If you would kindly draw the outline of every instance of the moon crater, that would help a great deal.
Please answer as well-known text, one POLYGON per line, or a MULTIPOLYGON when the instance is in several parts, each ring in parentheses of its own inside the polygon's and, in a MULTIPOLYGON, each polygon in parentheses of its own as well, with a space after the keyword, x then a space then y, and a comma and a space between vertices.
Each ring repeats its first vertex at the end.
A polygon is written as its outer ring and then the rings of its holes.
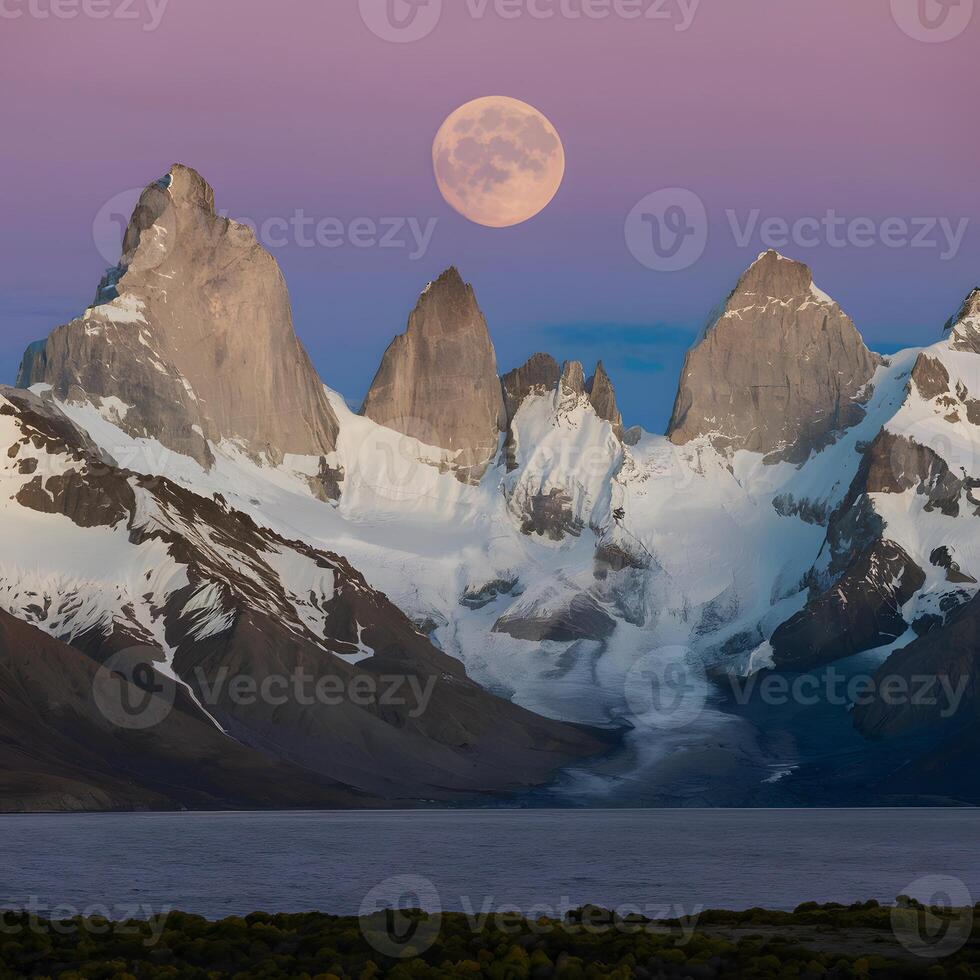
POLYGON ((437 184, 448 204, 471 221, 490 227, 508 227, 525 221, 537 214, 551 202, 561 183, 565 165, 564 150, 556 129, 545 116, 529 104, 504 96, 489 96, 469 102, 454 111, 440 127, 433 145, 433 164, 437 184))

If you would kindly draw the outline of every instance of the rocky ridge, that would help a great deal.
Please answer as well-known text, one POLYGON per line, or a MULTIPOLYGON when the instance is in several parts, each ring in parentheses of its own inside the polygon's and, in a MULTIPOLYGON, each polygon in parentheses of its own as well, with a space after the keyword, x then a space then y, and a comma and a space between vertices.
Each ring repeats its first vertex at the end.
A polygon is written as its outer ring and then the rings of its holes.
MULTIPOLYGON (((303 770, 316 770, 321 742, 336 738, 354 765, 328 752, 317 776, 372 798, 389 799, 414 790, 448 798, 514 787, 504 774, 515 758, 525 786, 565 760, 603 749, 604 737, 508 712, 501 704, 610 729, 629 723, 628 758, 642 760, 683 738, 637 716, 629 695, 633 665, 681 646, 712 675, 810 671, 860 655, 889 666, 939 664, 943 634, 970 616, 980 572, 980 538, 972 527, 980 506, 979 291, 971 292, 937 344, 883 358, 868 351, 852 323, 801 263, 768 252, 750 267, 687 356, 668 438, 625 429, 602 362, 588 379, 581 363, 538 354, 498 379, 493 345, 471 288, 451 269, 425 289, 403 335, 390 345, 359 416, 325 390, 337 431, 305 455, 301 476, 244 462, 203 425, 181 451, 210 466, 206 478, 178 461, 137 458, 130 473, 112 457, 123 436, 175 441, 173 418, 136 416, 109 374, 97 398, 50 380, 38 406, 7 397, 22 422, 37 410, 54 430, 35 425, 5 466, 13 507, 95 532, 124 527, 131 548, 165 546, 182 559, 162 605, 112 581, 36 582, 9 553, 0 567, 0 608, 100 657, 107 619, 125 637, 160 643, 165 662, 182 677, 214 677, 225 665, 267 671, 263 650, 288 663, 313 664, 326 654, 369 671, 393 666, 422 680, 441 674, 432 724, 400 714, 380 721, 352 713, 325 720, 287 712, 283 718, 219 703, 220 727, 303 770), (56 464, 55 432, 87 460, 83 467, 56 464), (526 755, 536 738, 553 747, 539 767, 526 755), (506 732, 503 755, 487 744, 494 727, 506 732), (489 700, 465 675, 514 702, 489 700), (357 743, 370 731, 375 753, 357 743)), ((920 730, 950 738, 948 756, 961 758, 965 742, 934 717, 897 715, 882 706, 844 721, 870 740, 890 741, 920 730)), ((696 766, 705 742, 688 743, 665 769, 641 770, 661 802, 685 799, 682 757, 696 766)), ((101 306, 115 306, 112 348, 144 343, 110 277, 100 291, 101 306)), ((800 804, 805 764, 796 760, 789 775, 736 799, 800 804)), ((902 785, 926 794, 938 764, 913 749, 902 785)), ((698 729, 723 753, 726 726, 709 701, 698 729)), ((50 340, 25 355, 24 381, 48 372, 50 340)), ((154 372, 174 383, 159 399, 179 401, 183 375, 155 354, 154 372)), ((160 236, 158 219, 137 214, 131 224, 148 247, 160 236)), ((251 458, 274 463, 286 454, 251 444, 251 458)), ((957 798, 980 798, 980 787, 960 781, 957 798)), ((73 554, 63 541, 51 553, 68 568, 73 554)), ((731 764, 744 766, 744 741, 731 764)))
POLYGON ((867 350, 854 324, 832 299, 815 287, 809 267, 768 250, 753 263, 686 358, 667 436, 679 446, 706 436, 719 451, 730 453, 742 449, 763 454, 770 461, 786 460, 799 463, 834 440, 840 432, 862 419, 868 383, 881 359, 867 350))
POLYGON ((335 449, 337 422, 313 366, 293 330, 288 291, 275 259, 258 244, 250 228, 216 214, 212 187, 193 169, 177 164, 143 191, 125 234, 119 264, 102 278, 95 301, 81 317, 54 330, 44 343, 31 346, 23 362, 17 385, 49 384, 63 401, 90 401, 127 433, 149 436, 208 467, 213 459, 209 443, 237 441, 250 453, 277 463, 287 454, 322 456, 335 449))
POLYGON ((409 318, 405 333, 396 336, 385 352, 361 409, 364 416, 428 445, 440 447, 449 453, 448 463, 461 480, 479 480, 498 451, 499 437, 506 424, 504 401, 497 372, 496 357, 487 326, 471 285, 464 283, 457 270, 452 267, 425 288, 409 318))

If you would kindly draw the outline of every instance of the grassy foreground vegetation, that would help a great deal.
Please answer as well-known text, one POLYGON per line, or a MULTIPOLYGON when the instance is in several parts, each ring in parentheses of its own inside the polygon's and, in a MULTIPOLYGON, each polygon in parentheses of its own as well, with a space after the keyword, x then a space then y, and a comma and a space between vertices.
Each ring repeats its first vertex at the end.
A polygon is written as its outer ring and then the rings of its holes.
POLYGON ((0 977, 98 978, 105 980, 136 978, 316 978, 322 980, 464 977, 503 980, 534 978, 737 978, 980 978, 980 910, 931 910, 907 901, 897 921, 895 909, 871 902, 849 906, 805 904, 791 913, 753 909, 742 912, 706 911, 693 920, 655 923, 637 916, 622 917, 588 906, 559 921, 507 915, 478 924, 461 912, 432 917, 420 912, 398 913, 397 926, 400 957, 388 956, 392 920, 381 913, 366 920, 322 914, 255 914, 216 921, 173 911, 156 932, 147 923, 81 919, 53 922, 7 911, 0 937, 0 977), (908 948, 912 933, 924 936, 924 949, 936 953, 944 941, 951 952, 939 959, 908 948))

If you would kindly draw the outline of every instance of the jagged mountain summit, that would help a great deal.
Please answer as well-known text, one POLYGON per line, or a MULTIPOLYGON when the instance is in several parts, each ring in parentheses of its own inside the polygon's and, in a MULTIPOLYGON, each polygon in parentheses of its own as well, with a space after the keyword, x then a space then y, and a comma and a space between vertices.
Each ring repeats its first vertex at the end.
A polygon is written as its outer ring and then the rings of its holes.
POLYGON ((964 301, 959 310, 946 324, 945 331, 949 333, 950 346, 955 350, 980 353, 980 286, 971 291, 964 301))
POLYGON ((146 435, 208 467, 212 458, 209 444, 234 439, 250 453, 278 462, 287 454, 324 455, 334 450, 338 423, 310 360, 294 332, 286 284, 276 262, 246 226, 216 214, 213 189, 195 170, 178 164, 144 190, 125 233, 120 260, 99 285, 95 301, 81 317, 53 331, 44 343, 27 351, 18 385, 49 384, 61 400, 93 402, 132 435, 146 435))
POLYGON ((804 461, 814 449, 820 449, 863 416, 862 402, 867 396, 867 385, 881 360, 868 351, 852 321, 832 299, 815 286, 810 269, 771 250, 763 253, 741 278, 730 296, 686 357, 668 434, 679 446, 705 435, 718 450, 733 452, 742 449, 761 453, 773 460, 804 461))
POLYGON ((479 479, 498 450, 499 435, 505 426, 505 412, 495 353, 486 323, 471 285, 465 284, 454 266, 426 286, 409 318, 407 329, 390 343, 360 410, 365 417, 426 443, 448 451, 450 464, 461 479, 479 479))
MULTIPOLYGON (((425 287, 404 333, 392 340, 359 414, 315 378, 280 306, 250 283, 203 273, 228 259, 233 224, 215 226, 208 187, 176 167, 167 185, 148 190, 129 227, 122 260, 83 319, 58 329, 26 355, 21 390, 3 392, 0 525, 9 544, 0 559, 0 611, 18 621, 3 636, 46 634, 52 657, 101 659, 120 642, 149 644, 185 692, 185 708, 235 766, 255 766, 235 746, 247 746, 290 767, 267 800, 407 801, 488 798, 508 794, 551 804, 787 805, 980 800, 976 767, 954 766, 977 741, 975 610, 980 568, 980 290, 972 292, 934 345, 882 357, 868 350, 854 325, 802 264, 770 251, 751 264, 688 354, 667 436, 625 428, 608 373, 539 352, 500 377, 490 333, 471 288, 453 268, 425 287), (202 714, 200 682, 225 669, 266 672, 275 666, 329 664, 334 671, 397 672, 437 682, 431 708, 419 718, 381 712, 244 711, 221 701, 202 714), (732 679, 831 670, 850 676, 944 672, 964 690, 953 713, 914 711, 873 696, 867 704, 786 708, 735 698, 732 679), (244 302, 262 329, 295 344, 301 409, 276 415, 279 359, 270 355, 200 391, 181 355, 183 331, 230 339, 244 302), (219 228, 213 240, 190 234, 195 263, 168 259, 169 223, 219 228), (648 677, 685 679, 682 717, 649 698, 648 677), (231 414, 238 403, 251 404, 256 425, 244 432, 231 414), (157 268, 173 276, 164 286, 151 278, 157 268)), ((72 774, 63 768, 37 797, 127 805, 109 778, 84 793, 57 796, 72 774)), ((29 736, 20 705, 10 704, 11 762, 23 786, 29 736)), ((200 781, 187 806, 245 794, 240 781, 200 781)), ((127 746, 126 770, 138 774, 138 752, 127 746)), ((47 719, 52 740, 73 736, 47 719)), ((185 756, 173 770, 191 779, 185 756)), ((159 793, 158 775, 139 792, 159 793)))

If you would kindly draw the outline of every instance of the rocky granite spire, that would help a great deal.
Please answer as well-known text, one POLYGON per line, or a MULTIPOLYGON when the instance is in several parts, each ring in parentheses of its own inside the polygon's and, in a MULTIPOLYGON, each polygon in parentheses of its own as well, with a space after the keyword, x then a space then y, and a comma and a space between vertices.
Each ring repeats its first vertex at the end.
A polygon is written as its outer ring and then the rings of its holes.
POLYGON ((980 287, 976 287, 966 298, 960 308, 959 312, 946 323, 944 332, 949 334, 948 342, 954 350, 974 352, 980 353, 980 287))
POLYGON ((561 375, 561 369, 555 359, 549 353, 534 353, 523 365, 513 369, 502 376, 501 381, 508 424, 512 421, 524 400, 532 393, 543 394, 553 392, 561 375))
POLYGON ((560 383, 563 394, 575 394, 579 395, 585 393, 585 379, 583 366, 580 361, 569 360, 563 362, 560 383))
POLYGON ((747 270, 715 319, 686 357, 668 433, 675 445, 706 435, 721 452, 743 449, 766 454, 768 461, 804 461, 811 451, 834 441, 838 433, 864 417, 861 401, 869 381, 881 359, 867 349, 852 321, 831 298, 816 288, 808 266, 767 251, 747 270))
POLYGON ((619 412, 614 388, 600 359, 597 363, 593 376, 586 382, 586 390, 589 395, 589 399, 598 417, 610 422, 618 437, 622 439, 624 432, 622 418, 619 412))
POLYGON ((513 471, 517 466, 515 439, 512 424, 519 408, 526 398, 532 394, 550 394, 554 392, 561 375, 561 369, 555 359, 549 354, 539 352, 534 354, 522 365, 511 370, 501 377, 501 384, 505 406, 507 433, 504 449, 507 469, 513 471))
POLYGON ((338 424, 320 381, 293 328, 287 287, 275 259, 260 246, 250 228, 215 214, 213 190, 195 170, 178 164, 144 190, 126 231, 120 263, 102 279, 95 302, 83 316, 53 331, 45 343, 30 347, 21 368, 20 385, 51 384, 59 398, 93 401, 132 435, 148 435, 208 466, 212 458, 206 441, 237 440, 251 453, 279 462, 285 454, 322 455, 334 450, 338 424))
POLYGON ((390 342, 360 412, 378 423, 454 453, 454 466, 461 479, 478 479, 496 453, 506 418, 500 380, 497 374, 496 357, 484 317, 477 304, 472 286, 463 282, 456 268, 450 268, 424 290, 409 318, 406 331, 390 342))

